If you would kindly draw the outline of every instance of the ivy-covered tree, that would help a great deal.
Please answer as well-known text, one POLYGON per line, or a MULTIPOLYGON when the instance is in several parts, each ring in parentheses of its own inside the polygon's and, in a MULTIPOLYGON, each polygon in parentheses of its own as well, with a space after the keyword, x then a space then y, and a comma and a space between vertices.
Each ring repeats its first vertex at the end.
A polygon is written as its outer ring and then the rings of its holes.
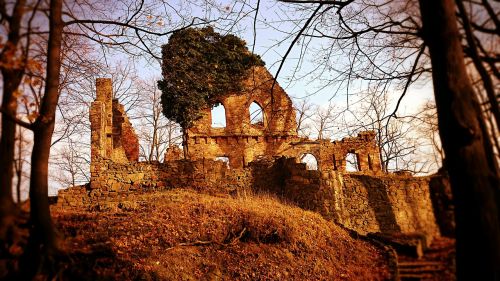
POLYGON ((163 79, 157 82, 162 93, 161 100, 164 115, 169 119, 179 123, 183 130, 183 143, 185 158, 187 158, 187 131, 201 116, 201 110, 213 106, 223 97, 229 93, 241 91, 241 82, 246 76, 249 69, 253 66, 260 66, 265 64, 260 57, 251 53, 246 46, 245 41, 231 34, 222 35, 214 31, 212 27, 203 28, 189 28, 177 31, 171 35, 167 44, 162 46, 162 69, 163 79))

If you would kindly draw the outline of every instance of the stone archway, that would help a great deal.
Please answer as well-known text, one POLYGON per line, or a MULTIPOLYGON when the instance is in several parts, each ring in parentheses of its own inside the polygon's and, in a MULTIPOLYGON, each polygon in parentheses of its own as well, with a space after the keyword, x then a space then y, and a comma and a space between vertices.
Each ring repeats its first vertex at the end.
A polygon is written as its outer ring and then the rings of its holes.
POLYGON ((314 154, 307 152, 306 153, 302 153, 299 158, 300 162, 306 164, 306 169, 309 170, 318 170, 319 168, 319 163, 318 159, 314 154))

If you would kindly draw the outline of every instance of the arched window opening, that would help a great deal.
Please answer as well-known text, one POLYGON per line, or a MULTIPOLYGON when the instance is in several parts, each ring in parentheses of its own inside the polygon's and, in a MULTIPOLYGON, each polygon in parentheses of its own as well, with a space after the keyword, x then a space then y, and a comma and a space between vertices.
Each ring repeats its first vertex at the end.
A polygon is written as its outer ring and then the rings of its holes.
POLYGON ((306 169, 309 170, 318 170, 318 164, 317 160, 315 156, 309 153, 304 153, 300 158, 301 163, 305 163, 306 165, 306 169))
POLYGON ((211 113, 211 122, 212 120, 211 127, 214 128, 225 128, 226 126, 226 122, 225 109, 222 103, 216 103, 214 107, 212 108, 211 113))
POLYGON ((359 167, 358 155, 355 153, 351 152, 346 154, 346 171, 349 172, 356 172, 360 170, 359 167))
POLYGON ((229 168, 229 157, 223 156, 219 156, 215 158, 215 161, 221 161, 225 163, 227 168, 229 168))
POLYGON ((255 102, 256 101, 252 102, 249 108, 250 116, 250 124, 255 125, 259 125, 263 126, 264 125, 263 110, 261 106, 257 103, 255 102))

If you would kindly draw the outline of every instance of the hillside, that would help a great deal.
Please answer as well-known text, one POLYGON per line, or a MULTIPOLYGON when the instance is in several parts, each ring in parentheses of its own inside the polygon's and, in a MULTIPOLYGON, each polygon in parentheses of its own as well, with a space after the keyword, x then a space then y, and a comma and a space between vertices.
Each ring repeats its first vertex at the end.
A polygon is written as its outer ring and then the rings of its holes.
POLYGON ((67 211, 54 208, 52 212, 57 227, 65 236, 70 260, 59 276, 65 280, 282 280, 385 280, 390 276, 385 255, 380 249, 366 242, 354 239, 345 231, 336 225, 323 219, 320 215, 281 203, 268 196, 252 196, 245 198, 233 198, 224 195, 212 196, 191 191, 175 189, 167 191, 138 195, 131 201, 94 206, 92 211, 67 211))

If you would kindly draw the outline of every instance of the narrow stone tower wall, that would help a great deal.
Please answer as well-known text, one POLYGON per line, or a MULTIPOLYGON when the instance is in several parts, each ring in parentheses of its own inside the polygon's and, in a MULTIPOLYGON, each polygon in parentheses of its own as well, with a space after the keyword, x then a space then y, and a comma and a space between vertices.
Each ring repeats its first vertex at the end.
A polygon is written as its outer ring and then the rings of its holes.
POLYGON ((138 139, 126 114, 123 105, 120 104, 117 99, 113 99, 112 81, 108 78, 98 78, 96 81, 96 99, 91 105, 90 111, 91 133, 91 173, 94 170, 92 166, 97 165, 103 159, 111 160, 116 163, 125 163, 138 161, 138 151, 139 153, 138 139))

